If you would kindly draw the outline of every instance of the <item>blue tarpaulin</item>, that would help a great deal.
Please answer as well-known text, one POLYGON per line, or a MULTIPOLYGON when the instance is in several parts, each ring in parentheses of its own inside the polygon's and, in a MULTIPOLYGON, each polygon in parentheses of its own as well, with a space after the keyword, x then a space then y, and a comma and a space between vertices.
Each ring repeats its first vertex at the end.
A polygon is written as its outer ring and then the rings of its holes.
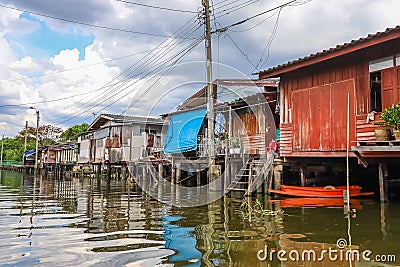
POLYGON ((35 154, 35 150, 28 150, 30 151, 27 151, 23 154, 27 157, 28 156, 34 155, 32 154, 35 154))
POLYGON ((203 121, 206 113, 206 109, 200 109, 172 115, 166 137, 164 148, 164 153, 167 154, 174 153, 178 153, 190 151, 197 149, 197 136, 203 121))

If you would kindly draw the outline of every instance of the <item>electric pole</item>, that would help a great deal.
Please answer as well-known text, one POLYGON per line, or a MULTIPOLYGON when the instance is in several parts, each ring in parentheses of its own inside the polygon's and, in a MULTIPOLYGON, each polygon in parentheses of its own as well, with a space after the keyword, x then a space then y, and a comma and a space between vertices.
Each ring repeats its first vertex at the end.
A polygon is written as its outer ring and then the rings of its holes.
POLYGON ((4 141, 4 134, 2 137, 1 149, 0 162, 1 167, 3 164, 3 155, 4 141))
POLYGON ((36 110, 37 121, 36 130, 36 145, 35 162, 35 174, 37 173, 38 165, 38 139, 39 137, 38 138, 39 133, 38 135, 39 127, 39 121, 40 119, 39 112, 40 111, 36 110))
POLYGON ((206 56, 207 78, 207 99, 208 121, 208 134, 207 138, 209 142, 209 182, 211 177, 211 170, 214 163, 215 154, 214 133, 214 107, 216 95, 213 84, 212 71, 212 57, 211 40, 210 17, 209 0, 202 0, 202 5, 204 6, 205 16, 205 36, 206 56))
POLYGON ((22 160, 23 158, 23 164, 24 162, 26 149, 27 147, 27 135, 28 125, 28 121, 26 121, 25 127, 24 142, 24 147, 23 156, 22 160))

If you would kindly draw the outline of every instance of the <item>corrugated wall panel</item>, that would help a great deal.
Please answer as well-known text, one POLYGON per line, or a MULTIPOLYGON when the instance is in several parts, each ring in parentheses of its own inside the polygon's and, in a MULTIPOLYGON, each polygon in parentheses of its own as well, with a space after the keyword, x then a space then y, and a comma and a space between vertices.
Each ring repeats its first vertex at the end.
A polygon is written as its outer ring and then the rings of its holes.
POLYGON ((348 80, 342 82, 331 84, 331 94, 332 100, 331 109, 332 111, 331 116, 331 120, 332 142, 331 146, 333 150, 346 150, 347 130, 347 110, 348 92, 350 96, 350 140, 356 140, 355 131, 355 117, 354 94, 354 80, 348 80))
POLYGON ((342 151, 346 150, 347 130, 347 103, 348 93, 350 93, 350 141, 356 140, 355 135, 355 117, 354 94, 354 80, 345 81, 298 91, 292 92, 292 100, 293 118, 292 129, 293 151, 342 151))
POLYGON ((310 120, 309 122, 310 114, 310 100, 309 89, 301 90, 293 92, 292 97, 292 102, 293 108, 292 106, 293 126, 293 150, 302 151, 306 151, 310 150, 310 120))
POLYGON ((320 91, 319 87, 315 87, 310 89, 310 103, 309 107, 310 111, 309 110, 310 120, 310 149, 314 151, 320 149, 320 142, 321 130, 320 132, 321 119, 320 114, 322 109, 324 109, 324 106, 320 104, 320 91))
POLYGON ((321 86, 318 88, 320 100, 320 126, 320 150, 323 151, 329 151, 331 148, 331 128, 330 130, 331 122, 331 96, 330 85, 324 85, 326 86, 321 86))

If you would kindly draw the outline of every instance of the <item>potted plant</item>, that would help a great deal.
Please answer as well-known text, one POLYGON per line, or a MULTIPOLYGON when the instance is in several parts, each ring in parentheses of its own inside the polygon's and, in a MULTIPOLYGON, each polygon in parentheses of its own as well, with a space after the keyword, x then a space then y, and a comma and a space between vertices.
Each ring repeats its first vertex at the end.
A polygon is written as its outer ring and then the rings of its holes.
POLYGON ((384 125, 390 127, 394 136, 396 140, 400 140, 400 103, 396 104, 398 105, 393 105, 389 108, 385 108, 381 115, 381 119, 384 120, 384 125))
POLYGON ((233 136, 232 135, 230 142, 231 147, 230 152, 230 154, 239 154, 240 152, 240 143, 239 139, 233 136))

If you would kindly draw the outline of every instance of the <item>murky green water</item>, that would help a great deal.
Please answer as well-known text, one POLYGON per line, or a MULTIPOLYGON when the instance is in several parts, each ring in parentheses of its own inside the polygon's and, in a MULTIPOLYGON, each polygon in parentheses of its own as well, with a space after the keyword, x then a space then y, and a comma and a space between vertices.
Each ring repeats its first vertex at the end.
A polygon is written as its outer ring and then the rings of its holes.
MULTIPOLYGON (((313 207, 328 204, 324 203, 302 203, 310 207, 293 207, 298 201, 271 202, 267 199, 252 199, 244 206, 242 200, 227 197, 206 206, 187 208, 172 207, 153 199, 134 186, 129 188, 124 181, 112 181, 108 187, 104 180, 85 178, 71 178, 62 180, 42 177, 35 178, 2 171, 0 182, 0 266, 7 266, 350 266, 350 262, 318 257, 323 249, 337 248, 336 243, 339 238, 344 238, 349 244, 348 221, 343 214, 343 207, 313 207), (296 250, 301 254, 305 250, 317 251, 317 259, 295 261, 288 257, 290 250, 292 258, 296 260, 296 250), (270 262, 271 250, 288 252, 280 261, 274 253, 270 262), (263 260, 265 245, 269 257, 263 260), (266 209, 275 211, 269 214, 266 209)), ((350 232, 353 248, 362 252, 366 250, 372 251, 371 259, 378 255, 396 255, 397 264, 392 257, 384 263, 360 261, 353 261, 351 266, 395 266, 400 263, 400 204, 396 203, 381 205, 373 200, 353 201, 353 208, 357 210, 350 222, 350 232)), ((334 206, 338 203, 329 203, 334 206)))

